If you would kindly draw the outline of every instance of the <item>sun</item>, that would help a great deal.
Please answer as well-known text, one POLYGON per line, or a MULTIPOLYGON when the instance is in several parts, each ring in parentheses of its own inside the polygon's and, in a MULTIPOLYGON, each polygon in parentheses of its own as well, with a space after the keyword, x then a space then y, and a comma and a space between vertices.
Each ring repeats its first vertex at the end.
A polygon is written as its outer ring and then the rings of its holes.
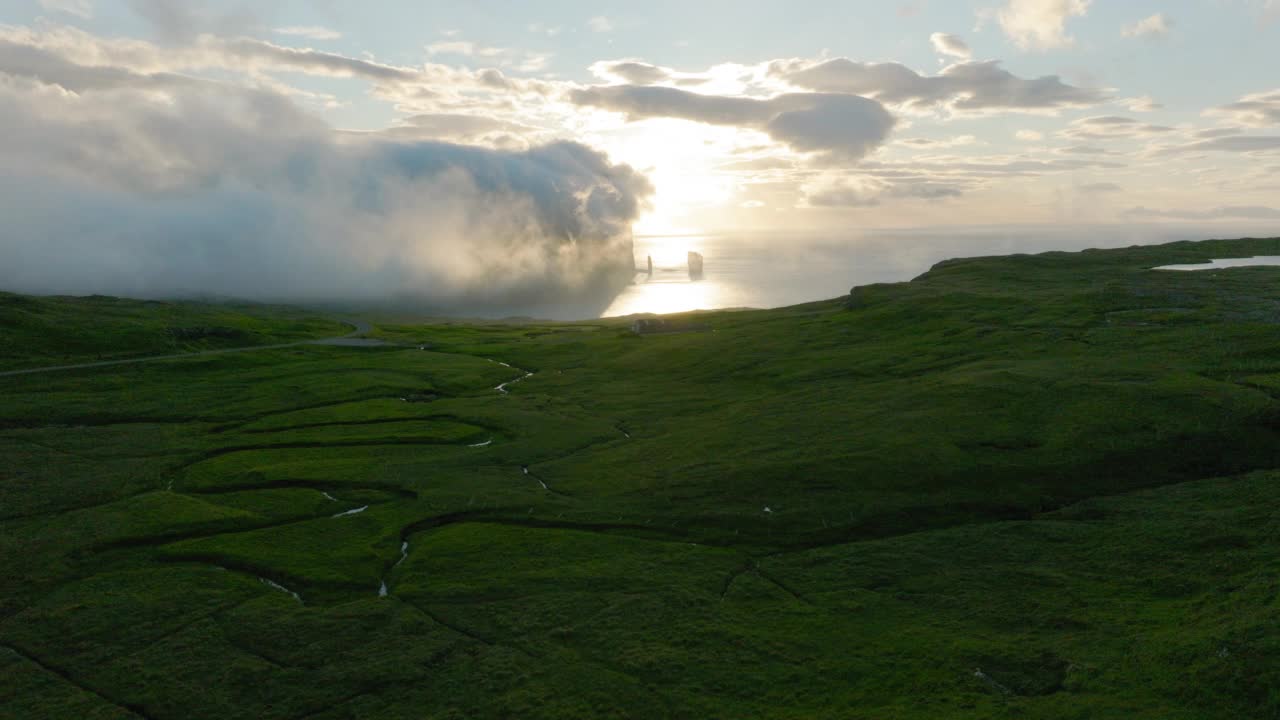
POLYGON ((712 128, 680 120, 651 120, 622 126, 598 134, 598 141, 613 161, 626 163, 646 175, 655 188, 648 208, 632 226, 637 235, 695 234, 709 231, 705 224, 707 217, 731 205, 737 194, 737 180, 729 173, 716 169, 729 160, 731 149, 741 143, 738 131, 726 128, 712 128))

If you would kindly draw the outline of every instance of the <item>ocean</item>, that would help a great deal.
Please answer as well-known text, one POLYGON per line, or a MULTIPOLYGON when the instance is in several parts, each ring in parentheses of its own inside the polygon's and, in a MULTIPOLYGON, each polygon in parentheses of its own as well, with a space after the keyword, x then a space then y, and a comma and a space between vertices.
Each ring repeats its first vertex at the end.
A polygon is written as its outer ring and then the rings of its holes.
POLYGON ((636 268, 645 269, 647 255, 653 258, 655 271, 652 278, 641 272, 602 314, 605 318, 640 313, 669 313, 703 309, 779 307, 841 296, 857 285, 911 280, 940 261, 951 258, 1104 248, 1212 238, 1280 236, 1280 226, 1236 225, 1194 226, 1180 225, 1024 226, 972 227, 884 230, 833 234, 772 232, 639 237, 635 240, 636 268), (705 258, 703 279, 693 281, 687 271, 687 252, 700 252, 705 258))

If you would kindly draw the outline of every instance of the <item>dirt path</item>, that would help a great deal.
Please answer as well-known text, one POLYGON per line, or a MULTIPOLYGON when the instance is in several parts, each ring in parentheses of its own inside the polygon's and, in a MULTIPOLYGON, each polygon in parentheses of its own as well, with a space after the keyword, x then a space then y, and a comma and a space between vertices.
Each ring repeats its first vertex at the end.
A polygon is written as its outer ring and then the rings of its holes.
POLYGON ((78 364, 53 366, 0 372, 0 377, 16 376, 70 370, 85 369, 148 362, 257 351, 279 349, 309 345, 370 346, 384 345, 381 341, 364 339, 359 337, 373 329, 369 323, 358 320, 342 320, 342 322, 355 328, 350 334, 336 337, 287 343, 201 351, 197 352, 155 356, 78 364))

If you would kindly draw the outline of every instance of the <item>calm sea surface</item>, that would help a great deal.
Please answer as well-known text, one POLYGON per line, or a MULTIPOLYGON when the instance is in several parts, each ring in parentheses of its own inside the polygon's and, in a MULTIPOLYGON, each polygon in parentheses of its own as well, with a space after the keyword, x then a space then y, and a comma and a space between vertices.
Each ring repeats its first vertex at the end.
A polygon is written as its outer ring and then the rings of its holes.
POLYGON ((776 233, 638 237, 635 242, 637 267, 642 268, 651 254, 656 271, 651 279, 642 274, 602 314, 606 317, 643 313, 666 313, 692 310, 743 307, 770 308, 841 296, 857 285, 908 280, 927 271, 934 263, 951 258, 1116 247, 1218 237, 1280 236, 1280 227, 1234 226, 1191 227, 1184 225, 1125 225, 1121 226, 1044 226, 875 231, 849 236, 776 233), (701 252, 705 259, 703 280, 692 281, 687 272, 687 251, 701 252))

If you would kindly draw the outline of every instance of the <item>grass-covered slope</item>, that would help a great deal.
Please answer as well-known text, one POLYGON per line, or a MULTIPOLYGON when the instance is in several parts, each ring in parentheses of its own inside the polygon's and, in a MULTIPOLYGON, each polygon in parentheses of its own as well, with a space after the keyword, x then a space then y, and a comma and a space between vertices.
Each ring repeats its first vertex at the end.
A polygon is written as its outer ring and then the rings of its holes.
POLYGON ((55 364, 69 364, 234 347, 272 344, 335 336, 349 332, 351 328, 313 313, 288 308, 236 303, 220 303, 142 301, 103 296, 77 297, 30 297, 0 291, 0 371, 55 364))
POLYGON ((912 282, 855 289, 848 298, 772 311, 704 314, 689 332, 634 336, 621 321, 555 325, 379 325, 386 348, 296 347, 0 380, 0 717, 293 718, 613 717, 674 718, 1241 718, 1280 714, 1277 593, 1280 491, 1280 267, 1168 274, 1153 265, 1280 252, 1280 240, 1254 240, 950 261, 912 282))

